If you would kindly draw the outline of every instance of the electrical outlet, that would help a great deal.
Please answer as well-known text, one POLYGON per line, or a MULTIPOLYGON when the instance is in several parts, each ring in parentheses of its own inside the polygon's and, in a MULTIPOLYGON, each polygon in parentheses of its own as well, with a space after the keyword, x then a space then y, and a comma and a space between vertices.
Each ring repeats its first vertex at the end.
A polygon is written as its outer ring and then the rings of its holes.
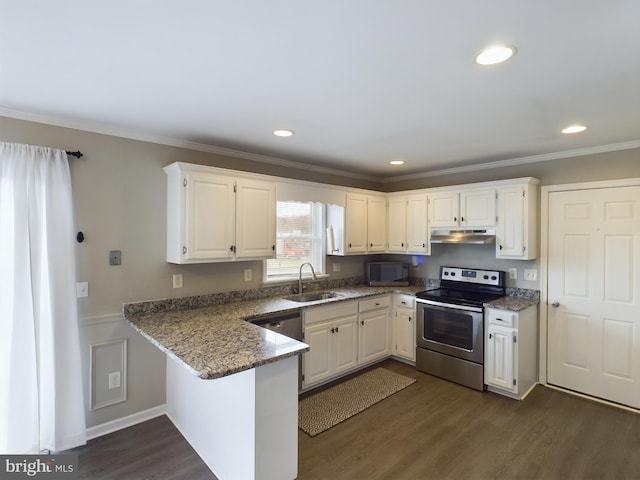
POLYGON ((252 269, 245 269, 244 272, 244 281, 246 282, 250 282, 252 279, 252 269))
POLYGON ((535 269, 525 269, 524 272, 524 276, 525 280, 532 281, 536 281, 537 279, 537 270, 535 269))
POLYGON ((333 273, 337 273, 341 271, 341 264, 337 262, 334 262, 332 265, 332 267, 333 273))
POLYGON ((173 288, 182 288, 183 286, 183 275, 181 274, 173 274, 173 288))
POLYGON ((516 280, 517 278, 517 268, 509 268, 509 279, 513 279, 516 280))
POLYGON ((111 389, 119 388, 121 385, 121 373, 122 372, 119 371, 115 372, 109 373, 108 378, 108 388, 111 389))
POLYGON ((76 296, 77 298, 81 298, 88 297, 89 294, 88 289, 88 282, 77 282, 76 285, 76 296))

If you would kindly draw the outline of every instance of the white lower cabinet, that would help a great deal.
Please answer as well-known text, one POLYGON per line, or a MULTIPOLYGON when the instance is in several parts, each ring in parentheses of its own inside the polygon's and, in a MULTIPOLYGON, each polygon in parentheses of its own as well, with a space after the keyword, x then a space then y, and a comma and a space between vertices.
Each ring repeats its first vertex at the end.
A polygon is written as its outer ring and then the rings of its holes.
POLYGON ((404 294, 394 294, 394 314, 392 319, 393 327, 392 343, 393 347, 392 351, 393 355, 400 358, 411 362, 415 362, 416 346, 415 304, 415 299, 413 296, 404 294))
POLYGON ((310 346, 310 350, 303 355, 303 367, 304 371, 302 387, 306 388, 326 381, 349 371, 357 367, 358 329, 358 301, 340 302, 332 305, 311 308, 303 310, 304 334, 304 341, 310 346))
POLYGON ((360 301, 359 303, 358 332, 359 341, 358 356, 358 365, 368 364, 386 357, 390 355, 390 328, 389 315, 391 302, 390 295, 382 296, 360 301))
POLYGON ((518 399, 523 399, 531 390, 537 382, 537 351, 538 339, 537 306, 533 306, 519 312, 492 308, 487 308, 485 312, 486 325, 485 350, 485 381, 488 390, 518 399))

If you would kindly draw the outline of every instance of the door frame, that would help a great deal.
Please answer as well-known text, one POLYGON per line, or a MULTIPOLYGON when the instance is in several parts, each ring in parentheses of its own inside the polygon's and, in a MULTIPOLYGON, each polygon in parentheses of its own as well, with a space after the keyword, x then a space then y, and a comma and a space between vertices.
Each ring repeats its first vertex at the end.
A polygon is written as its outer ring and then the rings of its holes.
POLYGON ((541 189, 540 232, 540 256, 539 263, 541 284, 540 289, 539 318, 539 382, 547 386, 548 326, 548 275, 549 229, 549 195, 553 193, 570 191, 625 187, 632 186, 640 186, 640 177, 624 179, 586 182, 544 186, 541 189))

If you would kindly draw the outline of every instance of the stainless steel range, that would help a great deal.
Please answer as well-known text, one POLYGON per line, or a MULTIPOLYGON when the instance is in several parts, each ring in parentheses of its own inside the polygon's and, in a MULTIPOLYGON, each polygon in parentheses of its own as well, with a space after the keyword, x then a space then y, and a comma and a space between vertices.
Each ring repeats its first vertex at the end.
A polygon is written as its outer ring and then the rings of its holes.
POLYGON ((418 370, 453 381, 478 390, 484 390, 484 303, 505 295, 505 272, 442 266, 440 270, 440 288, 416 293, 417 311, 417 335, 416 366, 418 370))

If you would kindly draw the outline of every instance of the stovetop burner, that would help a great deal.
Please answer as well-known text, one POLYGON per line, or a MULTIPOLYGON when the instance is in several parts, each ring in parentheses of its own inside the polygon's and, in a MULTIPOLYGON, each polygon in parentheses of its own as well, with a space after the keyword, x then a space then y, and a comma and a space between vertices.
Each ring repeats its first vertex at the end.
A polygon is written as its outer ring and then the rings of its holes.
POLYGON ((505 295, 504 281, 506 272, 450 267, 440 267, 440 288, 417 293, 416 298, 430 300, 457 305, 481 306, 486 302, 492 301, 505 295))

